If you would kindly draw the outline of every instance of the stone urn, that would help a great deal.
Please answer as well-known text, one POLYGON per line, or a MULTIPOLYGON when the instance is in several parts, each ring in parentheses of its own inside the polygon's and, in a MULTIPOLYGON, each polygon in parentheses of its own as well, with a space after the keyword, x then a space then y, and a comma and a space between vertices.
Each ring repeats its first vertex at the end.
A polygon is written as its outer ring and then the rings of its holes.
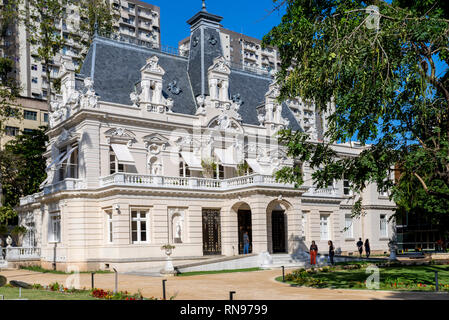
POLYGON ((393 240, 391 240, 388 245, 389 245, 389 249, 390 253, 389 260, 395 260, 397 259, 396 252, 398 247, 395 241, 393 240))
POLYGON ((164 268, 159 272, 164 275, 174 275, 176 272, 173 265, 171 255, 175 246, 169 245, 169 244, 161 247, 162 251, 163 249, 167 257, 166 258, 166 262, 164 268))

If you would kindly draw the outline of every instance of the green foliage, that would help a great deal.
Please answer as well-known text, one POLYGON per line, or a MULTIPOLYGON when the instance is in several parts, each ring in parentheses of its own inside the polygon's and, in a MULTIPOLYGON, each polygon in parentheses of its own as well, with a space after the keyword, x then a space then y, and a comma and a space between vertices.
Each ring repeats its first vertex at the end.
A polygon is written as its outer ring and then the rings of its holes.
POLYGON ((246 161, 237 165, 237 175, 240 176, 244 176, 248 172, 250 168, 246 161))
MULTIPOLYGON (((288 147, 288 155, 308 163, 315 171, 312 176, 318 187, 326 187, 345 176, 356 194, 364 190, 369 183, 377 183, 379 191, 389 190, 390 197, 403 208, 419 210, 423 208, 429 213, 439 212, 448 216, 449 199, 449 72, 437 73, 437 65, 447 66, 449 62, 449 27, 447 2, 440 0, 416 1, 410 6, 406 7, 405 1, 375 1, 381 15, 379 30, 368 25, 366 8, 371 2, 348 0, 311 1, 305 0, 285 0, 286 12, 280 24, 272 29, 263 39, 263 44, 279 48, 282 64, 277 76, 281 91, 280 100, 299 96, 305 100, 315 102, 319 113, 327 115, 328 127, 323 140, 318 143, 311 142, 308 134, 286 130, 280 132, 279 141, 288 147), (354 141, 361 142, 361 154, 357 157, 342 157, 329 147, 333 144, 354 141), (394 172, 400 177, 399 182, 391 178, 394 172)), ((301 185, 304 180, 290 168, 284 168, 275 174, 279 180, 301 185)), ((360 200, 354 208, 354 214, 362 214, 362 208, 360 200)))
MULTIPOLYGON (((25 25, 29 35, 28 41, 30 42, 31 46, 36 48, 36 53, 39 58, 46 69, 46 73, 47 79, 51 79, 50 75, 51 67, 54 57, 61 51, 65 44, 65 39, 61 35, 58 26, 65 17, 65 12, 68 1, 66 0, 28 0, 28 10, 22 13, 22 21, 25 25)), ((47 86, 48 97, 52 97, 52 90, 51 81, 48 81, 48 88, 47 86)))
POLYGON ((0 176, 3 189, 4 200, 4 204, 13 207, 17 205, 21 196, 31 194, 39 191, 39 186, 46 178, 45 166, 46 161, 42 154, 46 151, 45 143, 49 140, 45 133, 45 127, 41 127, 31 132, 25 132, 6 144, 4 150, 0 151, 0 176))
MULTIPOLYGON (((7 229, 6 226, 8 225, 8 222, 15 218, 17 216, 17 212, 9 205, 5 205, 5 206, 0 207, 0 224, 3 224, 5 227, 2 231, 5 231, 4 229, 6 228, 6 230, 5 234, 7 233, 7 229)), ((0 232, 0 233, 1 234, 3 232, 0 232)))
POLYGON ((202 167, 204 170, 203 172, 205 177, 210 178, 212 178, 217 167, 217 165, 213 159, 202 159, 201 163, 202 167))

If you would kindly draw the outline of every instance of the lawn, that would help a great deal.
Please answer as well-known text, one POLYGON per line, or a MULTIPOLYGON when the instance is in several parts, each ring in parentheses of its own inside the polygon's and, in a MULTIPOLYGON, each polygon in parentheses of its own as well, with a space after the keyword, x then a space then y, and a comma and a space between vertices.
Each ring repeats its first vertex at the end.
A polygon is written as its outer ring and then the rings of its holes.
POLYGON ((216 274, 226 273, 243 272, 247 272, 258 271, 263 270, 260 268, 246 268, 248 269, 243 269, 227 270, 207 271, 200 271, 181 273, 176 276, 192 276, 197 275, 216 274))
MULTIPOLYGON (((45 269, 39 266, 20 266, 20 269, 37 272, 43 273, 62 274, 72 274, 75 272, 66 272, 57 270, 45 269)), ((112 271, 106 270, 98 270, 96 271, 83 271, 78 273, 113 273, 112 271)))
POLYGON ((40 300, 98 300, 90 295, 90 291, 85 291, 73 293, 64 293, 52 291, 33 289, 21 289, 21 298, 19 298, 19 288, 0 287, 0 295, 3 295, 5 300, 8 299, 17 299, 40 300))
MULTIPOLYGON (((435 291, 435 271, 438 271, 439 285, 439 290, 449 292, 449 265, 433 265, 431 266, 392 266, 379 268, 380 273, 379 276, 379 290, 386 290, 421 291, 435 291)), ((308 273, 304 271, 286 275, 286 282, 295 285, 302 285, 314 287, 348 289, 367 289, 365 283, 366 279, 373 273, 366 270, 367 265, 362 265, 360 269, 344 270, 333 268, 324 272, 308 273)), ((276 280, 282 281, 282 277, 277 277, 276 280)))

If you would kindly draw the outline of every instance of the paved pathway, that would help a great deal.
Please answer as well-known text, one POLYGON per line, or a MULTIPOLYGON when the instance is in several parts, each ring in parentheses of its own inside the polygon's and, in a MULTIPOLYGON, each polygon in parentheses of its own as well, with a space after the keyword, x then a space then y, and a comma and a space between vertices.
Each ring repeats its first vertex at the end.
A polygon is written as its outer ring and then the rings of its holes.
MULTIPOLYGON (((449 293, 407 293, 380 291, 360 290, 322 289, 294 287, 275 281, 275 277, 280 275, 281 271, 277 269, 252 272, 246 272, 178 277, 168 277, 166 282, 167 296, 175 296, 175 300, 228 300, 230 291, 236 291, 235 300, 262 300, 266 299, 275 300, 357 300, 380 299, 408 299, 431 300, 440 299, 449 300, 449 293)), ((119 274, 119 290, 135 293, 140 289, 144 297, 162 297, 162 280, 165 278, 123 274, 119 274)), ((0 272, 10 280, 19 280, 31 283, 39 283, 43 285, 47 285, 53 282, 65 283, 69 276, 49 273, 38 273, 25 270, 6 270, 0 272)), ((114 289, 114 274, 95 274, 95 286, 104 289, 114 289)), ((80 287, 91 288, 91 274, 80 274, 80 287)))

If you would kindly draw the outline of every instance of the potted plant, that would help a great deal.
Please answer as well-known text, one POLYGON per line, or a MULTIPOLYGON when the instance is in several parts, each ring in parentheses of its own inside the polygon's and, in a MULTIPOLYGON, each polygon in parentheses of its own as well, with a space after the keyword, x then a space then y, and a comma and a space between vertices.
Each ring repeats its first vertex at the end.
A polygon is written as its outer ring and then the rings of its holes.
POLYGON ((237 175, 239 176, 243 176, 247 174, 248 171, 249 173, 249 166, 246 161, 243 162, 237 165, 237 175))
POLYGON ((161 246, 162 251, 163 250, 165 250, 166 255, 169 256, 172 254, 173 249, 175 249, 175 246, 168 244, 161 246))
POLYGON ((204 170, 203 171, 203 175, 207 178, 213 178, 214 172, 216 171, 217 165, 214 161, 213 159, 203 159, 201 162, 201 164, 204 170))
POLYGON ((20 246, 19 247, 23 244, 21 243, 22 241, 23 235, 26 233, 27 229, 23 226, 16 226, 12 229, 11 234, 11 235, 13 239, 16 244, 16 246, 20 246))

